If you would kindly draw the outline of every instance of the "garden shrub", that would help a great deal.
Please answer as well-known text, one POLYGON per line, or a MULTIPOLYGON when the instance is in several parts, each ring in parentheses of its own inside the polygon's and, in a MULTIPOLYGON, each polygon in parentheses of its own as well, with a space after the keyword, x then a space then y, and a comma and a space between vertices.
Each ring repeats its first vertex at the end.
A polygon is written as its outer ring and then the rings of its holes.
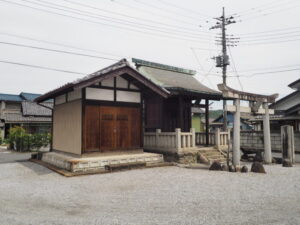
POLYGON ((19 126, 15 126, 17 127, 10 128, 9 133, 8 142, 9 140, 9 148, 18 151, 22 152, 27 151, 38 151, 41 147, 45 147, 49 145, 51 140, 51 135, 47 133, 37 134, 32 134, 26 133, 25 129, 19 126))

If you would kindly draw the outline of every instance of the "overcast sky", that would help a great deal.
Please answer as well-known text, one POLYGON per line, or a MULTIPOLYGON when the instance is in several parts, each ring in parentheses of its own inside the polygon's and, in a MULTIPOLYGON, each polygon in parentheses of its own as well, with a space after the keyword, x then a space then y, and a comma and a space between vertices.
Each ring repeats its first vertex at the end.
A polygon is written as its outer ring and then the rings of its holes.
POLYGON ((208 1, 200 0, 94 0, 0 0, 0 58, 1 80, 0 93, 9 93, 16 94, 22 91, 36 93, 43 93, 76 79, 84 75, 53 71, 4 63, 2 61, 20 63, 86 74, 93 72, 111 64, 124 57, 129 58, 134 57, 165 64, 197 70, 197 78, 209 87, 217 89, 217 84, 222 82, 221 70, 215 67, 212 57, 220 54, 221 46, 215 45, 215 40, 220 30, 209 30, 217 21, 212 18, 221 16, 223 5, 227 15, 233 15, 237 23, 227 26, 227 34, 239 39, 231 39, 238 42, 236 46, 230 47, 231 59, 231 64, 228 69, 228 85, 234 88, 256 93, 267 94, 279 93, 281 98, 293 91, 286 86, 300 77, 300 27, 298 23, 300 19, 300 2, 296 0, 254 0, 250 1, 232 0, 212 0, 208 1), (90 57, 49 51, 44 49, 56 50, 88 55, 90 57), (22 48, 20 45, 32 46, 22 48), (31 47, 38 47, 45 50, 38 49, 31 47))

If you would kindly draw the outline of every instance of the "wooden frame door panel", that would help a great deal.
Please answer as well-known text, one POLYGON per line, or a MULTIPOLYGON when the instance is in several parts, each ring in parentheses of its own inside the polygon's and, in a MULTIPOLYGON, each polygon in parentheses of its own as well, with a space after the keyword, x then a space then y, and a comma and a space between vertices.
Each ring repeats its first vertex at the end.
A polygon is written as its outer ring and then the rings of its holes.
POLYGON ((140 108, 129 107, 101 106, 91 106, 89 105, 85 107, 84 129, 83 133, 85 142, 84 152, 104 151, 123 150, 132 149, 141 147, 141 119, 140 108))
POLYGON ((116 111, 114 107, 104 107, 100 106, 100 131, 99 135, 100 143, 100 151, 107 150, 112 150, 116 148, 116 111))
POLYGON ((99 113, 99 106, 89 106, 89 105, 85 107, 84 130, 84 144, 85 146, 84 151, 87 152, 99 151, 100 149, 100 142, 99 138, 100 132, 99 113))

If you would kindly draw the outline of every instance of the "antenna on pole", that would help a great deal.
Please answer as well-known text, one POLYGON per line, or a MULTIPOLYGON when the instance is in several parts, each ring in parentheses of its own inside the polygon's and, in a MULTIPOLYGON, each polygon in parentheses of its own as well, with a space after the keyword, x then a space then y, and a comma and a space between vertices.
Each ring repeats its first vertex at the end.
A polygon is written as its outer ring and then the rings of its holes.
MULTIPOLYGON (((216 67, 218 67, 222 68, 222 72, 223 84, 225 85, 227 84, 226 75, 227 71, 227 67, 229 64, 229 57, 227 54, 227 46, 236 46, 236 43, 238 43, 237 38, 230 37, 226 36, 226 26, 236 22, 233 16, 227 17, 225 15, 225 9, 223 6, 222 11, 222 15, 221 17, 213 18, 217 20, 216 25, 213 26, 209 29, 221 29, 221 37, 217 36, 216 44, 222 46, 222 54, 215 57, 216 63, 216 67)), ((226 106, 226 102, 224 99, 223 104, 223 129, 227 131, 227 115, 226 106)))

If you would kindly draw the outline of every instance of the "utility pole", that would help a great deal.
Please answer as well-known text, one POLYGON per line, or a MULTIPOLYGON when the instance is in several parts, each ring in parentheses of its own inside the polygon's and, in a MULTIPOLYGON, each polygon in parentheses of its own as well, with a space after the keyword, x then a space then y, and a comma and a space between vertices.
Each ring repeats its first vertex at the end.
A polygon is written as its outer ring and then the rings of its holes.
MULTIPOLYGON (((227 54, 227 45, 228 47, 227 41, 230 42, 230 46, 234 46, 235 41, 232 40, 235 38, 227 38, 226 33, 226 26, 233 23, 237 22, 233 20, 234 18, 235 17, 231 16, 227 18, 225 16, 225 9, 223 6, 222 11, 222 16, 214 19, 218 20, 217 21, 216 25, 210 28, 211 29, 221 29, 221 40, 217 40, 217 44, 221 44, 222 46, 222 55, 215 57, 216 61, 216 67, 222 67, 222 74, 223 84, 227 85, 226 76, 227 71, 227 67, 229 64, 229 57, 227 54)), ((226 100, 223 100, 223 128, 225 132, 227 129, 227 117, 226 104, 226 100)))

